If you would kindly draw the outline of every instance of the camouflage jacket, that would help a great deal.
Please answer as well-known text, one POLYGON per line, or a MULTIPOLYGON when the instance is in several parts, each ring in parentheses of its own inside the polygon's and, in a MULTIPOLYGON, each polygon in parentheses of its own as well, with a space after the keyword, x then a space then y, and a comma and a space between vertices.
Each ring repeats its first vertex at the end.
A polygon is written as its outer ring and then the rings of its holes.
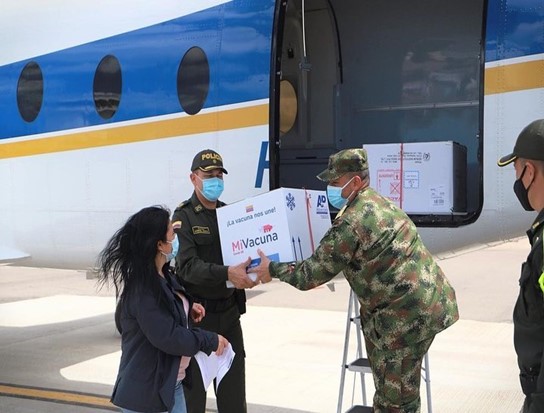
POLYGON ((454 323, 459 317, 454 291, 444 274, 422 242, 414 224, 402 210, 372 189, 366 188, 360 192, 335 221, 312 256, 306 260, 294 263, 271 263, 269 268, 271 275, 302 290, 310 289, 329 281, 341 271, 358 297, 361 307, 361 317, 365 338, 373 343, 376 347, 393 349, 405 347, 431 337, 454 323))

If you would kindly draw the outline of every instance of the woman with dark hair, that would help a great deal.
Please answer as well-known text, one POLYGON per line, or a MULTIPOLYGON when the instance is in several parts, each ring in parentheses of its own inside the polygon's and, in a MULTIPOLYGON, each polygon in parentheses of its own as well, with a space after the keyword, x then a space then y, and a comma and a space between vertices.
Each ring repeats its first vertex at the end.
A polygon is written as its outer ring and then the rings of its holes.
POLYGON ((138 412, 143 413, 160 412, 187 413, 181 380, 190 383, 191 377, 185 377, 190 358, 200 351, 210 354, 214 350, 219 356, 228 344, 227 340, 218 334, 192 327, 191 321, 198 322, 205 316, 205 309, 199 304, 193 303, 170 271, 169 262, 177 253, 178 241, 169 218, 170 212, 162 207, 148 207, 131 216, 108 242, 98 259, 99 283, 103 285, 109 282, 114 283, 118 305, 117 319, 122 336, 122 352, 119 370, 111 401, 126 413, 138 412))

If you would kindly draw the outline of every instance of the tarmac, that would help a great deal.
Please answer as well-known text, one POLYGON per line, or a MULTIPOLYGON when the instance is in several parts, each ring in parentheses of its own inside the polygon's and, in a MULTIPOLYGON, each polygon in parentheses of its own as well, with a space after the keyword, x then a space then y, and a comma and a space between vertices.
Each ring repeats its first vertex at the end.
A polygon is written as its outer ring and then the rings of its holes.
MULTIPOLYGON (((113 315, 115 303, 114 290, 97 290, 96 280, 87 278, 86 271, 59 270, 2 265, 0 269, 0 413, 56 412, 95 412, 113 410, 108 401, 116 375, 120 354, 120 337, 114 328, 113 315)), ((456 291, 461 320, 437 336, 429 353, 429 365, 432 413, 519 412, 523 399, 518 380, 518 370, 512 340, 512 309, 517 297, 520 266, 529 251, 528 241, 524 238, 438 255, 438 260, 456 291)), ((337 276, 332 283, 304 293, 276 280, 248 291, 248 311, 242 318, 246 351, 246 387, 248 411, 252 413, 333 413, 337 410, 349 295, 349 287, 343 276, 337 276)), ((344 390, 342 411, 362 402, 360 376, 347 371, 344 390)), ((373 388, 371 375, 365 375, 367 401, 371 404, 373 388)), ((429 412, 424 381, 421 382, 422 412, 429 412)), ((352 327, 348 360, 355 359, 355 336, 352 327)), ((207 412, 217 412, 213 392, 209 390, 207 412)))

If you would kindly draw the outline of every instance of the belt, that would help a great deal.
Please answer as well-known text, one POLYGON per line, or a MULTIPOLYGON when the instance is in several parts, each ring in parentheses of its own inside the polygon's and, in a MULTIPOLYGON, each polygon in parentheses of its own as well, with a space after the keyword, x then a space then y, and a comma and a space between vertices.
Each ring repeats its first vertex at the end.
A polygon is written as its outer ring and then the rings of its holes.
POLYGON ((214 313, 219 313, 225 311, 230 308, 236 303, 236 299, 235 294, 233 294, 227 298, 223 299, 208 299, 196 297, 193 297, 195 302, 202 304, 205 308, 207 312, 214 313))

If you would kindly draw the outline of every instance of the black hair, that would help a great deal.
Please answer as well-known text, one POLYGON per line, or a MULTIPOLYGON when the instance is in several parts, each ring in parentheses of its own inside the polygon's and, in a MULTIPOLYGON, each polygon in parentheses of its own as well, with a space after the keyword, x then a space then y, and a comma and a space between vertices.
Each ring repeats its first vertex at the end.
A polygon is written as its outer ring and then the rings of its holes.
POLYGON ((160 282, 157 272, 155 261, 158 241, 166 241, 166 234, 168 230, 170 212, 167 208, 160 206, 151 206, 143 209, 130 217, 127 221, 113 236, 107 243, 105 247, 100 253, 97 260, 98 278, 98 285, 102 286, 111 282, 115 286, 116 298, 120 303, 125 300, 126 296, 136 291, 149 289, 160 297, 160 282))

